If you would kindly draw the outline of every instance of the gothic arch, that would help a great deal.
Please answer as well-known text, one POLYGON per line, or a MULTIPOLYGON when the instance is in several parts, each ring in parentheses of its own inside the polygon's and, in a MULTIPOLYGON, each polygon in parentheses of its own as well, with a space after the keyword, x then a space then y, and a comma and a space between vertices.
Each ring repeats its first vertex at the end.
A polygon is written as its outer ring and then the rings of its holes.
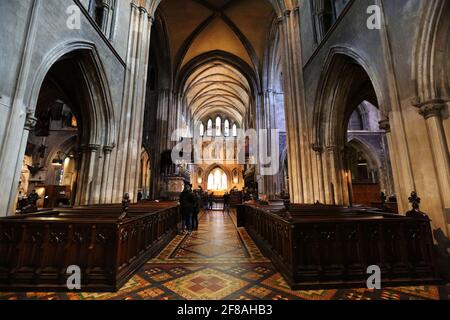
POLYGON ((101 60, 94 44, 83 41, 67 41, 50 50, 44 57, 31 82, 31 89, 28 97, 29 113, 35 114, 41 89, 44 82, 50 76, 57 75, 58 79, 71 93, 72 97, 78 106, 81 120, 79 146, 82 153, 77 193, 74 204, 91 204, 105 202, 106 198, 108 174, 112 150, 115 146, 116 136, 116 125, 114 111, 108 81, 101 60), (68 78, 62 75, 71 72, 72 77, 68 78))
POLYGON ((222 170, 227 176, 227 181, 228 187, 232 186, 233 185, 232 176, 232 172, 224 166, 216 163, 211 165, 204 170, 203 171, 203 184, 206 188, 203 189, 207 190, 208 180, 208 178, 211 172, 218 168, 222 170))
POLYGON ((77 63, 84 80, 86 88, 89 93, 90 111, 93 117, 89 121, 89 136, 84 144, 114 147, 116 139, 116 127, 115 118, 111 95, 107 78, 101 60, 94 44, 83 41, 68 41, 59 45, 52 49, 45 55, 32 80, 30 93, 28 98, 30 109, 29 111, 34 114, 42 84, 46 76, 52 67, 63 58, 69 56, 74 56, 74 62, 77 63))
POLYGON ((187 63, 178 73, 175 80, 175 92, 182 92, 187 79, 195 70, 202 66, 216 62, 220 62, 231 66, 240 72, 246 79, 250 85, 252 92, 250 93, 254 96, 256 92, 260 92, 260 88, 258 78, 252 67, 240 58, 230 53, 223 51, 218 51, 216 50, 199 55, 187 63))
POLYGON ((382 167, 381 162, 378 156, 376 151, 369 145, 356 137, 355 137, 350 141, 347 143, 356 150, 362 152, 369 164, 371 169, 377 170, 377 171, 382 167))
POLYGON ((217 50, 201 54, 188 62, 176 76, 175 81, 175 91, 181 96, 186 108, 185 112, 190 114, 190 120, 195 121, 202 119, 212 114, 220 113, 233 119, 239 123, 241 128, 244 128, 248 115, 255 114, 257 92, 261 92, 258 78, 252 67, 235 55, 220 50, 217 50), (215 69, 220 70, 221 83, 208 82, 204 80, 212 75, 214 80, 215 69), (199 91, 199 95, 189 96, 190 91, 195 92, 199 91), (229 80, 230 76, 234 79, 232 85, 229 80), (203 84, 200 86, 195 86, 199 81, 203 84))
POLYGON ((439 98, 446 100, 450 100, 450 2, 445 0, 438 0, 434 1, 425 1, 423 5, 423 14, 421 23, 418 24, 419 32, 415 53, 415 63, 412 71, 416 84, 416 92, 419 99, 418 103, 425 102, 439 98))
MULTIPOLYGON (((341 93, 346 90, 348 91, 353 81, 351 72, 344 73, 355 66, 360 68, 366 75, 374 91, 367 96, 368 92, 364 92, 360 97, 354 97, 358 104, 365 99, 375 106, 379 108, 380 112, 385 115, 389 114, 387 99, 382 92, 382 87, 378 79, 377 74, 368 62, 368 58, 348 48, 336 46, 331 49, 325 62, 319 82, 314 109, 312 139, 318 145, 323 147, 332 146, 346 143, 343 141, 338 141, 335 139, 342 139, 335 131, 333 125, 337 125, 337 118, 340 114, 344 115, 346 110, 357 108, 357 104, 350 107, 344 102, 348 97, 349 92, 341 93)), ((340 131, 343 133, 347 130, 343 127, 340 131)), ((342 123, 346 122, 348 119, 342 119, 342 123)), ((344 116, 349 118, 351 113, 344 116)), ((369 86, 366 91, 371 91, 369 86)))
MULTIPOLYGON (((282 16, 285 11, 287 10, 291 10, 298 6, 298 0, 266 0, 271 3, 277 15, 278 16, 282 16)), ((153 16, 159 6, 164 0, 139 0, 141 6, 145 7, 153 16)))
POLYGON ((318 156, 317 165, 321 167, 319 175, 320 184, 323 188, 326 203, 335 204, 348 204, 351 200, 348 177, 344 160, 348 121, 352 113, 360 103, 365 100, 378 107, 382 114, 388 114, 386 100, 384 96, 376 73, 368 62, 368 58, 348 48, 336 46, 331 49, 326 60, 319 82, 314 109, 312 138, 314 142, 313 147, 318 156))

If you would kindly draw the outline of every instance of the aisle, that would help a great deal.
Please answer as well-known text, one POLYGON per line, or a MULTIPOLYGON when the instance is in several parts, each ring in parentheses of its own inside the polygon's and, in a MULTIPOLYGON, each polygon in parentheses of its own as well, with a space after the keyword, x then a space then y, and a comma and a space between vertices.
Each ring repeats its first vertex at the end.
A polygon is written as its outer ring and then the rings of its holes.
POLYGON ((440 287, 432 286, 384 289, 379 292, 365 289, 297 291, 291 291, 283 279, 270 262, 258 249, 245 230, 237 227, 235 213, 227 214, 217 211, 201 214, 199 230, 191 235, 179 235, 155 258, 149 261, 118 293, 19 293, 0 293, 0 299, 69 299, 73 300, 110 299, 130 300, 153 299, 157 300, 202 299, 227 300, 255 300, 259 299, 276 300, 291 300, 295 299, 316 300, 371 300, 384 299, 388 300, 433 299, 450 299, 450 287, 440 287))

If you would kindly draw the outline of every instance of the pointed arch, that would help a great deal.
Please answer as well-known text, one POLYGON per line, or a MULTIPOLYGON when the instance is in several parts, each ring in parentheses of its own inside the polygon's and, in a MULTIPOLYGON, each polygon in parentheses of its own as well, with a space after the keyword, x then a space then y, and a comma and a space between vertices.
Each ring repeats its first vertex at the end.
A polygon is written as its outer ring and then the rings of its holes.
POLYGON ((69 41, 60 44, 48 52, 44 57, 33 78, 27 104, 30 106, 30 111, 34 113, 42 84, 46 76, 54 64, 64 57, 70 55, 74 55, 84 79, 89 98, 92 117, 89 122, 90 133, 87 144, 110 146, 115 146, 116 137, 117 131, 114 110, 109 86, 104 67, 97 50, 95 44, 84 41, 69 41))

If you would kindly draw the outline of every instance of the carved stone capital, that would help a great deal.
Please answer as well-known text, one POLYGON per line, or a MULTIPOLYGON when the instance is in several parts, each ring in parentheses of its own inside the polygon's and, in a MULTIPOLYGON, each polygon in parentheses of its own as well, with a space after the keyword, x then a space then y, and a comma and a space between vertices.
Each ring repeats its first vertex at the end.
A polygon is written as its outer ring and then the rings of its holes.
POLYGON ((103 148, 103 152, 106 154, 111 154, 114 148, 114 146, 104 146, 103 148))
POLYGON ((330 146, 326 146, 326 148, 327 152, 332 153, 334 153, 338 151, 338 149, 336 145, 328 145, 330 146))
POLYGON ((100 148, 102 146, 94 144, 93 144, 90 144, 86 145, 82 145, 81 148, 82 153, 88 153, 97 152, 100 148))
POLYGON ((100 149, 101 146, 96 144, 90 144, 87 146, 89 151, 96 152, 100 149))
POLYGON ((31 111, 27 111, 25 123, 25 130, 26 130, 30 131, 34 129, 37 123, 38 119, 35 117, 33 112, 31 111))
POLYGON ((318 143, 314 143, 313 145, 312 143, 312 147, 311 145, 313 152, 314 150, 317 154, 321 154, 323 151, 323 147, 318 143))
POLYGON ((444 101, 439 99, 435 100, 432 100, 418 105, 419 109, 419 113, 426 119, 428 119, 434 117, 440 117, 442 111, 445 107, 446 106, 444 101))
POLYGON ((391 132, 391 128, 389 119, 384 119, 386 120, 382 120, 379 122, 379 126, 380 130, 383 130, 387 132, 385 133, 389 133, 391 132))

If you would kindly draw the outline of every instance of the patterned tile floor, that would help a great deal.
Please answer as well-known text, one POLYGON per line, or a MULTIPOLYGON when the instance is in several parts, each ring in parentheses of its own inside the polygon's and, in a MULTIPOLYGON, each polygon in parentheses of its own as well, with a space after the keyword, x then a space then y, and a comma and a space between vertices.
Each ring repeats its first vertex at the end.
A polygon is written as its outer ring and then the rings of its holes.
POLYGON ((259 250, 244 229, 236 228, 235 213, 225 214, 221 212, 209 212, 201 216, 199 230, 190 236, 184 235, 177 236, 158 256, 151 260, 117 293, 0 293, 0 299, 79 300, 179 300, 184 299, 209 300, 366 300, 450 300, 450 285, 438 287, 434 286, 388 288, 378 291, 362 289, 291 291, 285 281, 270 262, 259 250))

